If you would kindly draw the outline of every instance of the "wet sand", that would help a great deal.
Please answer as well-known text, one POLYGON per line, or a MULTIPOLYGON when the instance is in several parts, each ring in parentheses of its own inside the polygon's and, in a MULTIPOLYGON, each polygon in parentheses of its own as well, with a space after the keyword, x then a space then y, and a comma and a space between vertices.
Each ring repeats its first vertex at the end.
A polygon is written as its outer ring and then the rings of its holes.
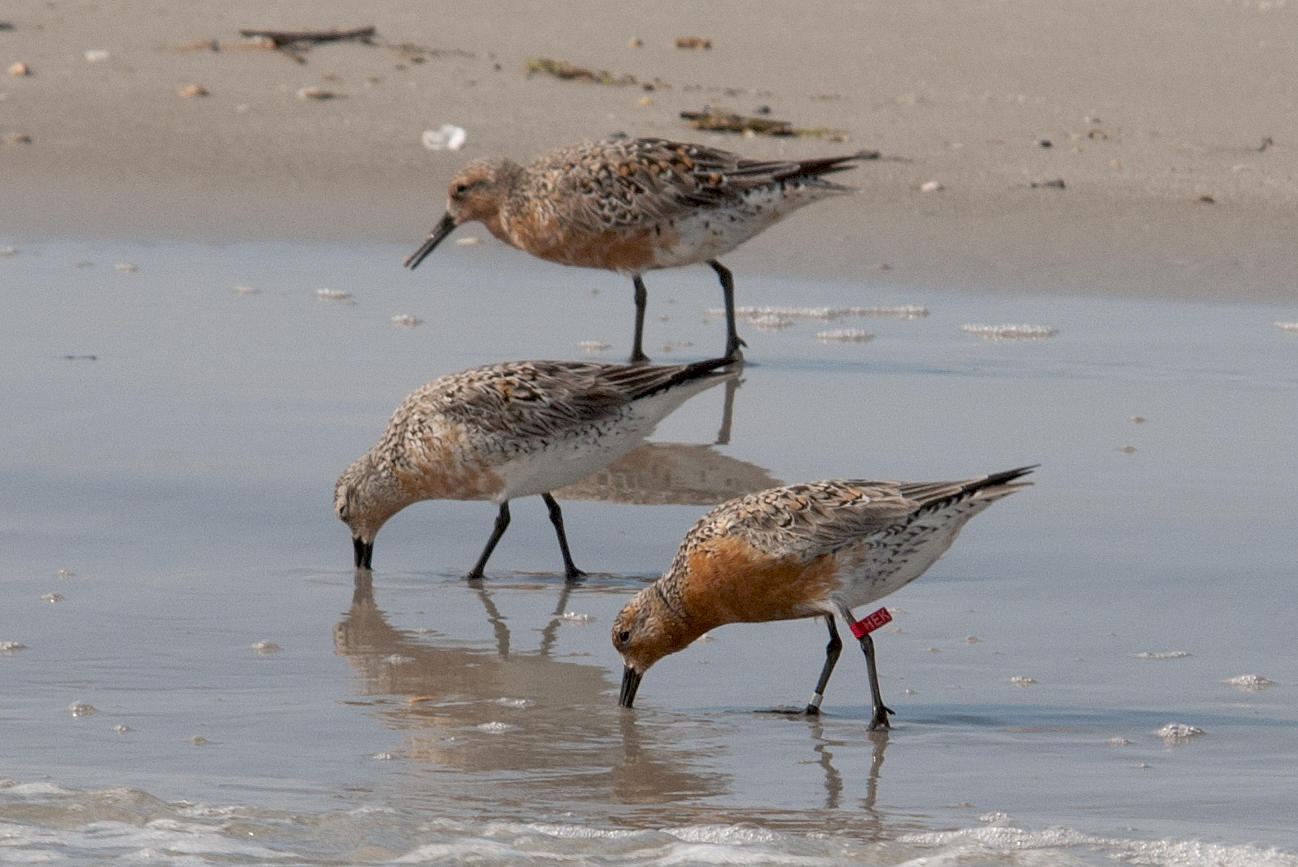
POLYGON ((448 177, 465 159, 498 154, 524 159, 544 148, 614 132, 702 140, 761 157, 878 149, 884 158, 851 173, 862 194, 799 215, 729 258, 736 269, 933 289, 959 284, 1034 291, 1275 300, 1293 300, 1298 212, 1297 9, 1275 0, 1192 0, 1173 9, 1151 0, 1059 5, 991 3, 829 4, 807 21, 780 6, 661 4, 643 21, 596 2, 554 8, 493 1, 455 12, 379 2, 362 12, 341 3, 224 4, 216 7, 19 1, 6 6, 0 48, 6 66, 24 62, 32 74, 0 78, 0 135, 31 138, 0 147, 6 186, 0 233, 247 239, 269 237, 416 243, 441 212, 448 177), (688 128, 678 115, 708 105, 750 113, 764 106, 796 127, 840 130, 845 141, 704 133, 688 128), (240 28, 326 29, 376 26, 373 43, 322 43, 295 60, 282 52, 247 50, 240 28), (635 79, 638 85, 602 86, 525 73, 531 58, 553 58, 635 79), (468 130, 464 150, 432 153, 421 145, 421 134, 446 122, 468 130), (676 48, 677 36, 708 37, 708 50, 676 48), (308 86, 336 95, 327 101, 296 98, 308 86), (209 95, 180 96, 192 84, 209 95))
MULTIPOLYGON (((563 585, 554 536, 539 498, 521 501, 481 586, 461 580, 490 530, 489 503, 426 502, 398 514, 378 536, 373 576, 353 574, 348 533, 330 512, 335 475, 373 442, 397 400, 426 378, 514 354, 572 358, 578 341, 626 341, 627 298, 530 272, 514 252, 482 245, 444 250, 448 292, 384 279, 397 245, 62 242, 33 243, 0 260, 11 310, 0 329, 0 395, 14 411, 3 428, 0 671, 5 686, 0 821, 11 854, 92 865, 115 857, 188 858, 191 863, 379 863, 481 857, 530 863, 617 858, 622 863, 909 863, 922 858, 977 863, 1298 864, 1292 820, 1298 740, 1291 620, 1293 466, 1295 379, 1285 306, 882 289, 751 276, 747 301, 766 306, 924 305, 928 316, 794 320, 777 331, 744 325, 751 357, 726 420, 723 388, 701 393, 666 420, 637 459, 568 493, 563 504, 575 560, 593 576, 575 589, 563 585), (897 712, 891 734, 871 735, 864 665, 845 653, 817 720, 761 712, 805 701, 823 659, 824 629, 817 621, 726 627, 647 673, 633 712, 615 706, 620 667, 607 633, 618 607, 666 565, 706 494, 844 474, 911 479, 953 478, 1035 462, 1035 486, 977 517, 930 573, 887 600, 895 620, 875 638, 885 699, 897 712), (1057 330, 1046 340, 987 340, 961 327, 1016 322, 1057 330), (525 279, 537 294, 533 316, 492 317, 525 279), (869 330, 869 342, 822 342, 816 335, 845 326, 869 330), (424 320, 411 329, 391 323, 399 313, 424 320)), ((724 338, 692 271, 661 274, 648 345, 663 358, 695 357, 724 338)))

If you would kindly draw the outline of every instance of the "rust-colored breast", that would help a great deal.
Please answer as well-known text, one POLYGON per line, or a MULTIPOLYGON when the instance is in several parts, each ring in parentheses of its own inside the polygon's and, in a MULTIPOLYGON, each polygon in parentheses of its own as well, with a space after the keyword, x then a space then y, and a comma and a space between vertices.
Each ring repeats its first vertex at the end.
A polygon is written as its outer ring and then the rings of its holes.
POLYGON ((806 617, 832 612, 828 598, 840 585, 836 563, 831 555, 823 555, 807 560, 790 557, 772 557, 733 537, 708 539, 687 557, 688 573, 684 581, 683 605, 691 618, 699 618, 716 625, 733 622, 758 622, 806 617))

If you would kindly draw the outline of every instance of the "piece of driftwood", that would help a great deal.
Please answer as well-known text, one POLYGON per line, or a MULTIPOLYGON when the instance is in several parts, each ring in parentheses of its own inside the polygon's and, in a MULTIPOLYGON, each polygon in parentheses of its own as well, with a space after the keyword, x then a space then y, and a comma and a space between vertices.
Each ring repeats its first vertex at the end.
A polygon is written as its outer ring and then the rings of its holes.
POLYGON ((365 27, 343 30, 303 31, 290 31, 244 28, 240 29, 240 35, 246 38, 260 38, 270 40, 277 49, 300 43, 308 45, 323 42, 353 39, 369 39, 375 35, 376 29, 373 25, 365 27))
POLYGON ((568 61, 549 58, 529 58, 526 63, 526 70, 528 78, 537 73, 547 74, 563 80, 570 80, 612 86, 634 85, 638 82, 633 75, 616 76, 606 70, 594 70, 572 64, 568 61))

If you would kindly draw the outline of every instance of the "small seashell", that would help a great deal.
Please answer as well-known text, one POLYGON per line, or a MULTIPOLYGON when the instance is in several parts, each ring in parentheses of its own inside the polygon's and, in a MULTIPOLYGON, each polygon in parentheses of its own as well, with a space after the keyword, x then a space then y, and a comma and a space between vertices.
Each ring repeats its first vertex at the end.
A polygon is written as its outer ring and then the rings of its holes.
POLYGON ((250 649, 259 654, 268 655, 276 653, 280 651, 280 646, 272 642, 265 640, 261 640, 251 644, 250 649))
POLYGON ((424 146, 433 151, 449 150, 453 151, 462 149, 467 140, 467 131, 463 128, 452 124, 446 123, 436 130, 425 130, 422 134, 421 139, 424 146))
POLYGON ((571 611, 566 611, 560 618, 566 622, 583 625, 595 621, 593 615, 571 611))
POLYGON ((611 344, 594 340, 581 341, 578 345, 579 349, 584 353, 589 354, 597 354, 611 348, 611 344))
POLYGON ((94 706, 83 702, 74 702, 68 706, 67 710, 73 717, 86 717, 94 715, 97 710, 94 706))
POLYGON ((1292 321, 1288 322, 1284 321, 1274 321, 1274 326, 1286 332, 1298 332, 1298 321, 1292 321))
POLYGON ((91 49, 85 51, 83 55, 86 61, 93 63, 107 60, 110 56, 110 51, 103 49, 91 49))
POLYGON ((1131 745, 1132 741, 1120 736, 1115 736, 1110 738, 1105 742, 1112 746, 1121 747, 1131 745))
POLYGON ((1026 676, 1019 675, 1017 676, 1012 676, 1008 679, 1010 684, 1023 688, 1033 685, 1037 683, 1033 678, 1026 676))
POLYGON ((13 256, 18 253, 18 248, 11 246, 7 246, 3 247, 0 247, 0 258, 5 258, 13 256))
POLYGON ((132 263, 122 262, 114 264, 114 269, 120 273, 134 273, 138 271, 138 266, 132 263))
POLYGON ((345 291, 323 288, 315 290, 317 297, 324 300, 335 300, 339 301, 351 299, 351 294, 345 291))
POLYGON ((260 294, 260 289, 242 285, 234 286, 234 292, 237 294, 247 296, 260 294))
POLYGON ((1171 660, 1189 658, 1192 654, 1186 651, 1181 651, 1176 651, 1152 652, 1147 651, 1136 654, 1136 658, 1150 660, 1171 660))
POLYGON ((300 100, 306 101, 311 100, 327 100, 335 98, 336 94, 330 91, 314 86, 307 86, 301 88, 296 91, 296 97, 300 100))
POLYGON ((1141 424, 1146 422, 1148 420, 1144 417, 1138 415, 1130 417, 1129 421, 1136 424, 1141 424))
POLYGON ((464 236, 466 237, 458 238, 455 242, 457 246, 475 246, 482 243, 481 238, 474 236, 464 236))
POLYGON ((32 75, 31 70, 27 63, 19 61, 14 63, 8 67, 8 74, 17 77, 23 77, 32 75))
POLYGON ((181 88, 178 92, 180 96, 188 98, 206 96, 210 94, 207 88, 199 84, 190 84, 181 88))
POLYGON ((1121 453, 1126 454, 1133 454, 1137 452, 1137 448, 1135 446, 1128 444, 1120 446, 1117 450, 1121 453))
POLYGON ((939 182, 935 180, 931 180, 921 185, 919 188, 921 192, 929 193, 943 190, 944 186, 939 182))
POLYGON ((52 604, 56 604, 65 601, 65 597, 61 594, 57 593, 48 593, 41 596, 42 601, 52 604))
POLYGON ((192 737, 188 741, 192 746, 200 747, 208 744, 208 740, 204 737, 200 735, 196 735, 192 737))
POLYGON ((27 646, 21 642, 6 640, 0 642, 0 653, 9 654, 13 654, 26 648, 27 646))
POLYGON ((126 734, 132 731, 130 726, 123 724, 117 724, 112 727, 112 731, 120 735, 126 734))
POLYGON ((409 314, 399 314, 391 317, 390 321, 394 326, 408 328, 412 328, 422 324, 423 320, 409 314))

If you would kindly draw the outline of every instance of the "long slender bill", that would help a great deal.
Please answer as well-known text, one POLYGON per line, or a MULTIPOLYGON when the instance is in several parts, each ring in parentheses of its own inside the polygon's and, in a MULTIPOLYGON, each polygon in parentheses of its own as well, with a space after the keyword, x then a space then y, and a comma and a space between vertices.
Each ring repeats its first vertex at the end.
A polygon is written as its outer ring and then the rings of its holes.
POLYGON ((456 228, 456 224, 451 214, 447 212, 441 219, 417 250, 404 260, 403 264, 405 268, 414 269, 433 251, 440 242, 456 228))
POLYGON ((353 537, 354 549, 354 562, 355 568, 368 570, 372 568, 372 560, 373 544, 365 542, 361 538, 353 537))
POLYGON ((625 665, 619 699, 619 706, 631 709, 639 685, 643 675, 630 666, 625 665))

